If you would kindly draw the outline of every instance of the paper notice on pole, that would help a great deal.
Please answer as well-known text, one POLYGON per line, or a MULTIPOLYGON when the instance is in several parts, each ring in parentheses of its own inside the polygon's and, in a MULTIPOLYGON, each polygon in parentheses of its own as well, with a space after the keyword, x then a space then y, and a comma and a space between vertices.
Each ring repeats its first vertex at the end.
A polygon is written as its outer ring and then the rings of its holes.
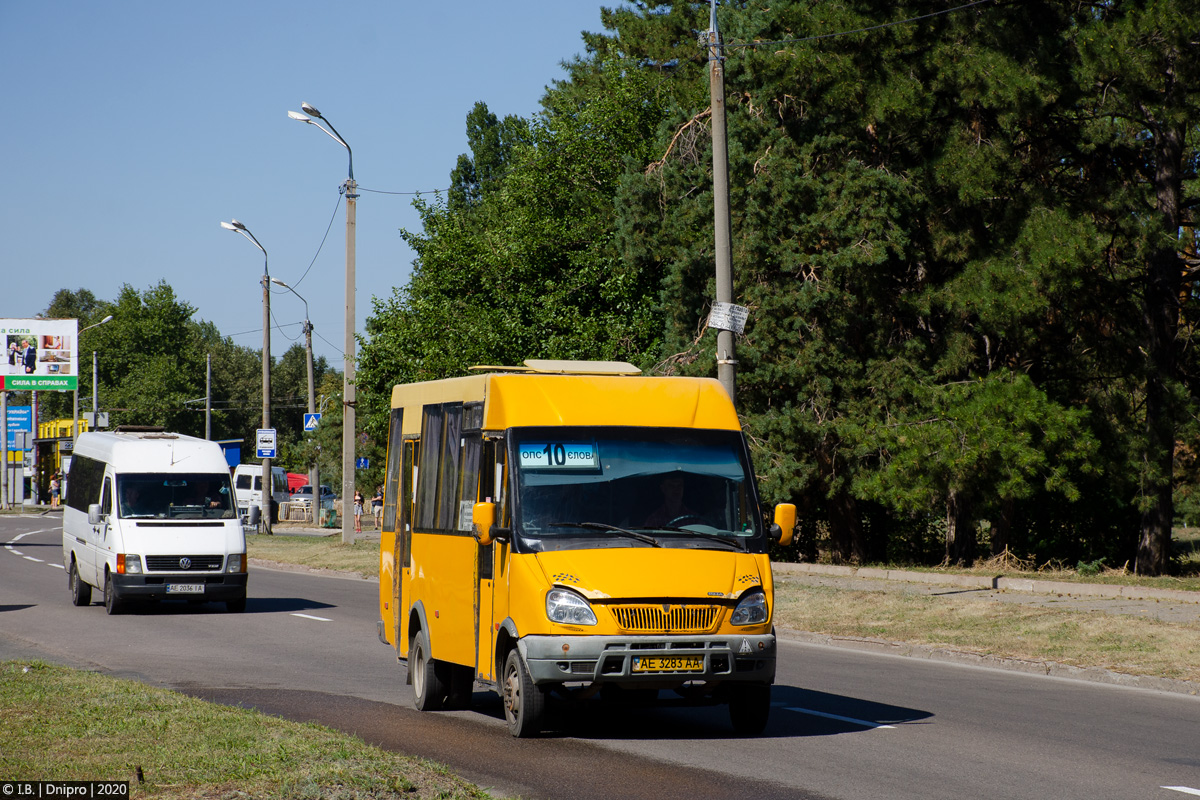
POLYGON ((732 331, 736 334, 742 334, 749 314, 749 308, 729 303, 716 302, 712 307, 706 327, 722 330, 732 331))

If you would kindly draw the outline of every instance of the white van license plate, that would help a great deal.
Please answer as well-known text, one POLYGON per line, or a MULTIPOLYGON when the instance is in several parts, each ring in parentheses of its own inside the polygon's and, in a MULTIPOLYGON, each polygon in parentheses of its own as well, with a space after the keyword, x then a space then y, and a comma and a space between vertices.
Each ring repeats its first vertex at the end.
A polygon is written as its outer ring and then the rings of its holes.
POLYGON ((205 588, 204 584, 167 584, 167 594, 203 594, 205 588))

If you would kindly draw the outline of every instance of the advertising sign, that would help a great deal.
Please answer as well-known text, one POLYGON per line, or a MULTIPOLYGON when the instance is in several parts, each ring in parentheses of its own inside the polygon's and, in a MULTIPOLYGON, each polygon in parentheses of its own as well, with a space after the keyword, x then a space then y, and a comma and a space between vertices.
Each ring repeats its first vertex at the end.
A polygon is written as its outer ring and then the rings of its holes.
POLYGON ((0 365, 0 389, 7 390, 72 391, 78 389, 78 319, 8 319, 0 318, 0 343, 4 348, 4 355, 0 365))
POLYGON ((20 432, 32 432, 32 410, 30 406, 8 406, 7 411, 7 446, 10 451, 17 449, 16 444, 16 434, 20 432))

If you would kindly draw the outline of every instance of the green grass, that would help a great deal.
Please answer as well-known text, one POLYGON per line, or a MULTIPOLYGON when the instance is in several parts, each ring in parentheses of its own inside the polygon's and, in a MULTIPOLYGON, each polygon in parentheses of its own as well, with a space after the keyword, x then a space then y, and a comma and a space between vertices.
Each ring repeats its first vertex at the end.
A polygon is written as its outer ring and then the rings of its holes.
POLYGON ((486 798, 490 795, 457 777, 441 765, 377 749, 354 737, 312 724, 300 724, 246 710, 218 705, 133 682, 39 662, 0 662, 0 777, 11 780, 98 780, 131 781, 131 796, 149 798, 231 798, 363 800, 398 798, 486 798))

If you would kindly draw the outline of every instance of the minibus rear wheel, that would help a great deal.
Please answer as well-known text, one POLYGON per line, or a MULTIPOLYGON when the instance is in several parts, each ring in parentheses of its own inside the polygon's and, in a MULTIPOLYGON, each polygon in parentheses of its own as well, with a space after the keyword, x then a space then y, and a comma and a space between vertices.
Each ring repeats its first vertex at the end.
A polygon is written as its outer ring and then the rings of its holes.
POLYGON ((68 578, 72 601, 73 605, 78 607, 91 605, 91 586, 82 580, 79 575, 76 561, 72 560, 68 578))
POLYGON ((435 660, 431 658, 427 633, 422 629, 417 631, 410 648, 409 661, 414 692, 414 704, 416 709, 422 711, 434 711, 442 708, 447 689, 443 682, 435 660))

